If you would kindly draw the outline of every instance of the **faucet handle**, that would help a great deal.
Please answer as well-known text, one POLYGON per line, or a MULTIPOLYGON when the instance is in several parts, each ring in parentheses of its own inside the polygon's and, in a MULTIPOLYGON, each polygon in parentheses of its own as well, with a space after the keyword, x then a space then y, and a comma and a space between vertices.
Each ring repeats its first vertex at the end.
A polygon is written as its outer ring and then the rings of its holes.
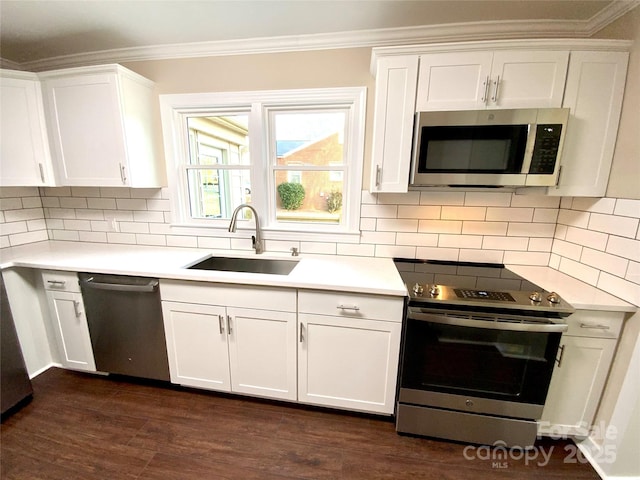
POLYGON ((290 247, 291 255, 295 257, 295 256, 299 256, 299 252, 297 247, 290 247))

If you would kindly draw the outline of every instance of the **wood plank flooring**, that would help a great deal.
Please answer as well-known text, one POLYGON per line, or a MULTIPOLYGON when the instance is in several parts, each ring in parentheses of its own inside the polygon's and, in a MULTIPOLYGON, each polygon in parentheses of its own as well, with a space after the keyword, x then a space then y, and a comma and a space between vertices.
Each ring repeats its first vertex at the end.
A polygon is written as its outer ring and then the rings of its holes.
POLYGON ((0 433, 0 475, 2 479, 81 480, 101 479, 178 480, 238 479, 246 480, 305 479, 419 480, 424 479, 478 480, 489 479, 599 479, 589 463, 581 463, 571 442, 542 439, 537 445, 538 459, 486 458, 486 454, 475 450, 464 455, 465 444, 398 435, 391 420, 382 418, 187 389, 156 383, 91 375, 51 368, 33 380, 34 396, 33 401, 3 422, 0 433), (552 453, 547 463, 542 458, 542 451, 552 453))

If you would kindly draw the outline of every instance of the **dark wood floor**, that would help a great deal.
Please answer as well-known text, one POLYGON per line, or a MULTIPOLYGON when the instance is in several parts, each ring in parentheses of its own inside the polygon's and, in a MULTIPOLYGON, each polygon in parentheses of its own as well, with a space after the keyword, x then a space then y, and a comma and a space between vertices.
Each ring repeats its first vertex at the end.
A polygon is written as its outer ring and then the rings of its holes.
POLYGON ((392 421, 379 418, 224 395, 149 383, 89 375, 52 368, 33 380, 34 396, 32 402, 2 422, 0 441, 1 479, 169 479, 173 480, 238 479, 412 479, 596 479, 600 478, 587 463, 565 463, 565 458, 576 459, 573 443, 543 440, 536 446, 541 455, 534 460, 508 458, 495 460, 485 458, 487 452, 467 452, 467 457, 484 457, 466 460, 463 444, 397 435, 392 421), (543 451, 553 453, 547 464, 541 467, 543 451))

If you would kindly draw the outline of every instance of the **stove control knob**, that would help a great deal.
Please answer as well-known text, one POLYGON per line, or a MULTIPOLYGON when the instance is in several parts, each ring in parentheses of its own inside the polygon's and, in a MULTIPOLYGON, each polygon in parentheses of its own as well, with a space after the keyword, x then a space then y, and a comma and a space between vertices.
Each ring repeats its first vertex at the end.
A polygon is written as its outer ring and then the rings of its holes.
POLYGON ((532 293, 531 293, 529 297, 531 301, 537 303, 541 302, 542 298, 540 293, 536 291, 532 293))
POLYGON ((419 295, 423 295, 421 294, 425 291, 424 290, 423 286, 418 283, 416 283, 413 287, 412 291, 413 289, 414 294, 419 295))
POLYGON ((431 297, 437 297, 440 293, 440 289, 438 285, 437 284, 433 284, 429 289, 429 293, 431 297))
POLYGON ((547 297, 547 299, 550 303, 555 304, 556 304, 560 303, 560 299, 559 295, 555 292, 551 292, 547 297))

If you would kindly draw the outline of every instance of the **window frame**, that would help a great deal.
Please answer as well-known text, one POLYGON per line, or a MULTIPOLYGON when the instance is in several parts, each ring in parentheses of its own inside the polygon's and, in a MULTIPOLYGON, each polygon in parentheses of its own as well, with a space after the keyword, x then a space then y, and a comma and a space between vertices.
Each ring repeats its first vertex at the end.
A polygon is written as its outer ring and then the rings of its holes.
MULTIPOLYGON (((251 187, 252 193, 252 205, 258 212, 266 239, 291 239, 293 235, 299 234, 295 239, 317 239, 317 234, 348 235, 359 235, 365 127, 366 87, 335 88, 281 90, 160 95, 160 103, 168 182, 171 197, 172 219, 171 227, 216 228, 222 236, 226 236, 229 220, 192 218, 190 214, 188 187, 186 175, 189 151, 189 138, 187 118, 192 116, 248 114, 251 187), (271 111, 306 108, 310 110, 332 107, 347 110, 345 143, 347 147, 344 167, 347 178, 344 185, 346 205, 343 209, 344 220, 342 224, 285 223, 275 221, 275 180, 270 178, 272 160, 269 150, 272 146, 272 134, 269 130, 269 116, 271 111)), ((238 222, 238 228, 253 228, 253 221, 238 222)))

